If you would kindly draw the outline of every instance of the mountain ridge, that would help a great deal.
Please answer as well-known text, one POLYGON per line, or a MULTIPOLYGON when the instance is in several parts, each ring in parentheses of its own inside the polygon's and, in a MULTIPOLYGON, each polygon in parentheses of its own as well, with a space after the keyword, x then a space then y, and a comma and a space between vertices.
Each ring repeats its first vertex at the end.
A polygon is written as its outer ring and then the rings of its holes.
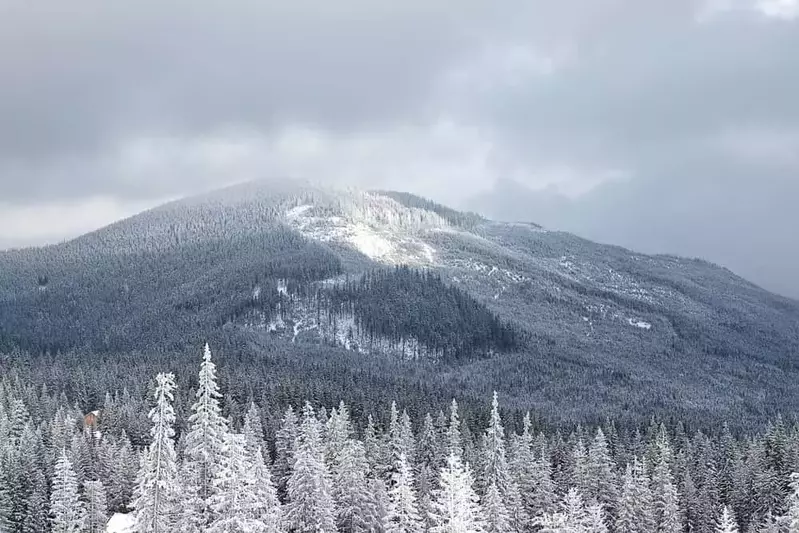
POLYGON ((265 343, 299 353, 314 346, 326 353, 363 352, 352 357, 400 357, 430 369, 429 386, 443 381, 476 392, 500 387, 522 405, 538 407, 549 415, 579 420, 591 404, 597 413, 629 412, 630 416, 672 410, 698 417, 741 413, 742 419, 756 419, 799 406, 799 392, 791 385, 799 374, 799 302, 767 292, 726 269, 699 259, 644 255, 529 224, 504 223, 457 211, 407 193, 334 189, 311 185, 254 183, 165 204, 60 245, 0 253, 0 349, 53 352, 75 349, 123 353, 138 349, 182 349, 204 335, 221 334, 246 341, 247 350, 259 351, 265 343), (489 340, 481 352, 461 357, 457 339, 478 330, 480 339, 502 338, 500 323, 516 331, 524 343, 500 349, 489 340), (390 273, 401 265, 434 276, 429 280, 390 273), (384 280, 360 294, 357 281, 374 275, 384 280), (426 305, 428 301, 449 302, 437 309, 426 305))

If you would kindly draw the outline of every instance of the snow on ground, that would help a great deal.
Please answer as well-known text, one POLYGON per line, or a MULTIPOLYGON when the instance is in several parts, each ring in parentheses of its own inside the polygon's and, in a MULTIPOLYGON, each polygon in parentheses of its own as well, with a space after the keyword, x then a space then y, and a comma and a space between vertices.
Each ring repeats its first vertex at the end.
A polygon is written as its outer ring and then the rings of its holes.
POLYGON ((465 260, 457 259, 449 259, 447 262, 448 266, 459 269, 458 275, 453 273, 450 278, 453 283, 460 283, 467 282, 477 278, 470 272, 475 272, 479 274, 479 278, 484 282, 491 285, 493 292, 493 299, 498 300, 504 296, 508 292, 511 287, 530 281, 530 278, 518 272, 511 270, 480 262, 470 258, 465 260))
POLYGON ((298 336, 301 330, 303 322, 303 320, 297 320, 294 324, 293 328, 293 332, 292 343, 295 343, 298 336))
POLYGON ((371 259, 388 264, 435 265, 435 249, 414 235, 395 228, 382 228, 367 222, 340 216, 315 216, 312 205, 304 205, 293 208, 285 213, 287 222, 308 238, 324 242, 336 242, 348 244, 371 259))
POLYGON ((505 222, 504 225, 511 227, 524 228, 532 232, 539 233, 549 233, 550 231, 543 227, 533 223, 525 222, 505 222))
POLYGON ((504 268, 503 272, 507 278, 509 278, 512 282, 517 283, 522 283, 529 280, 530 278, 512 271, 505 269, 504 268))
POLYGON ((288 296, 288 291, 287 282, 288 281, 280 279, 282 280, 278 280, 277 286, 277 290, 279 294, 284 296, 288 296))
POLYGON ((420 241, 418 243, 422 250, 423 254, 427 260, 427 262, 431 264, 435 264, 435 249, 431 246, 424 242, 420 241))
POLYGON ((343 283, 349 279, 353 281, 360 278, 360 276, 356 276, 352 274, 344 274, 338 276, 325 279, 317 282, 320 287, 327 288, 331 288, 343 283))
POLYGON ((285 320, 279 316, 270 320, 262 313, 242 324, 246 328, 265 331, 295 343, 311 342, 315 343, 320 341, 352 351, 363 353, 372 353, 391 354, 407 360, 430 356, 427 351, 416 339, 408 339, 403 343, 396 343, 387 338, 359 334, 355 318, 351 315, 340 315, 333 319, 329 319, 327 313, 318 314, 315 309, 300 301, 294 301, 287 304, 285 320))
POLYGON ((339 346, 341 346, 348 350, 353 350, 362 351, 357 345, 351 333, 357 332, 357 326, 353 317, 349 316, 344 316, 337 319, 335 334, 335 343, 339 346))
POLYGON ((470 259, 464 261, 456 260, 450 262, 452 266, 469 270, 484 274, 488 277, 498 277, 494 275, 500 272, 508 281, 515 283, 522 283, 530 279, 528 277, 513 271, 506 269, 500 269, 493 265, 489 265, 470 259))
POLYGON ((629 325, 642 329, 649 330, 653 327, 650 323, 630 318, 628 321, 629 325))
POLYGON ((291 209, 286 212, 286 217, 290 219, 297 218, 302 216, 308 211, 314 207, 308 203, 304 205, 297 206, 291 209))
POLYGON ((346 236, 346 240, 362 253, 371 259, 380 260, 388 257, 394 254, 395 250, 394 244, 382 235, 381 235, 368 226, 362 223, 355 223, 350 226, 350 230, 346 236))
POLYGON ((279 315, 278 317, 270 321, 266 326, 266 330, 270 332, 282 331, 286 327, 285 323, 279 315))
POLYGON ((133 533, 135 524, 135 521, 132 513, 128 514, 117 513, 112 516, 107 525, 106 529, 106 533, 133 533))
POLYGON ((634 327, 645 330, 651 330, 653 326, 651 323, 639 319, 627 318, 625 323, 625 316, 620 314, 619 312, 603 304, 598 305, 589 305, 585 306, 585 310, 589 313, 588 317, 584 316, 582 317, 583 321, 590 321, 590 316, 599 317, 603 319, 609 319, 612 321, 620 321, 634 327))
POLYGON ((608 267, 580 260, 575 256, 562 256, 556 264, 555 272, 579 283, 589 283, 613 292, 653 304, 661 300, 674 297, 672 292, 659 288, 650 289, 642 286, 632 277, 608 267))

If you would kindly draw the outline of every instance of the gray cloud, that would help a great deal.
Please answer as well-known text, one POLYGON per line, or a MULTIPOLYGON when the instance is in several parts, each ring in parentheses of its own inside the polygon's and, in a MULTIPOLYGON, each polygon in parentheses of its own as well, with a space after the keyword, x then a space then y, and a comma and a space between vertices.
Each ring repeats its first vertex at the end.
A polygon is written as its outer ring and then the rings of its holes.
POLYGON ((620 31, 596 42, 555 75, 490 95, 476 112, 484 119, 502 125, 501 133, 523 153, 540 158, 592 161, 596 164, 627 167, 679 158, 694 151, 704 139, 730 129, 764 126, 774 128, 796 128, 799 121, 799 59, 799 34, 796 24, 770 23, 748 17, 732 17, 700 24, 683 21, 679 24, 650 20, 629 31, 620 31))
POLYGON ((799 283, 791 281, 793 227, 799 226, 786 199, 797 192, 799 156, 799 3, 792 0, 595 0, 407 0, 365 0, 269 2, 234 0, 224 3, 144 0, 124 4, 82 0, 63 5, 0 1, 0 221, 11 220, 0 233, 0 242, 39 242, 48 235, 47 220, 54 220, 53 236, 63 237, 62 213, 87 213, 73 229, 99 224, 165 198, 263 176, 293 176, 370 186, 406 188, 449 202, 534 220, 647 251, 666 251, 703 256, 719 261, 776 289, 799 294, 799 283), (36 212, 49 212, 28 233, 18 222, 36 212), (754 260, 740 250, 758 250, 754 260))
POLYGON ((692 23, 685 19, 645 20, 628 32, 618 30, 553 76, 495 94, 471 109, 499 127, 504 143, 522 157, 488 193, 478 195, 465 205, 502 218, 530 220, 572 231, 590 238, 653 253, 664 252, 708 258, 731 268, 770 289, 799 297, 799 255, 795 228, 799 227, 799 214, 792 205, 799 194, 799 61, 799 33, 796 22, 763 18, 751 11, 737 10, 692 23), (542 167, 558 163, 579 169, 577 180, 585 182, 593 175, 620 176, 581 195, 564 194, 564 187, 542 188, 542 167))
MULTIPOLYGON (((291 123, 311 124, 335 131, 382 127, 401 116, 419 117, 435 77, 451 63, 467 56, 477 41, 473 24, 489 3, 466 1, 453 13, 451 2, 401 2, 346 0, 333 4, 307 0, 296 2, 158 2, 147 0, 122 5, 95 0, 79 0, 60 10, 29 3, 6 7, 0 18, 0 102, 0 156, 17 174, 44 160, 66 161, 105 153, 130 137, 153 135, 199 136, 227 126, 243 126, 269 132, 291 123)), ((82 193, 112 187, 89 175, 61 188, 61 177, 48 184, 51 194, 82 193)), ((24 196, 38 192, 6 178, 0 191, 5 197, 24 196)))

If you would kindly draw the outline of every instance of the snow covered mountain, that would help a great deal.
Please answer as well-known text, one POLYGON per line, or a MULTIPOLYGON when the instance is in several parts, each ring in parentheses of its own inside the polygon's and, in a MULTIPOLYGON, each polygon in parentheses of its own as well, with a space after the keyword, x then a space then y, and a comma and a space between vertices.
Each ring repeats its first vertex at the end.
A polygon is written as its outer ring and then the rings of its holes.
POLYGON ((215 332, 247 340, 248 349, 258 351, 265 343, 300 352, 314 347, 371 358, 393 358, 429 368, 436 378, 479 392, 498 387, 517 401, 569 419, 580 419, 591 404, 597 413, 676 411, 691 418, 713 413, 751 417, 799 407, 799 393, 793 385, 799 373, 799 303, 765 291, 724 269, 700 260, 644 255, 529 224, 500 223, 456 211, 405 193, 343 190, 306 185, 253 183, 171 203, 60 245, 0 253, 0 350, 63 351, 78 347, 119 354, 155 346, 177 350, 215 332))

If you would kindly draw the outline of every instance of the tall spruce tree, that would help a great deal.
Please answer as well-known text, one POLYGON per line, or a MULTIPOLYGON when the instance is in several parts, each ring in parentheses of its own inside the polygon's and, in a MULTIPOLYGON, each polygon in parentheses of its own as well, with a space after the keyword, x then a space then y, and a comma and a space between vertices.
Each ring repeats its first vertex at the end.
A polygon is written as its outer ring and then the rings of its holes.
POLYGON ((483 437, 483 450, 482 470, 480 478, 480 485, 484 494, 489 486, 496 485, 503 497, 507 493, 510 482, 506 453, 504 429, 499 412, 498 396, 495 390, 493 397, 489 424, 483 437))
POLYGON ((392 401, 390 408, 388 431, 384 436, 383 450, 381 462, 384 469, 383 475, 386 482, 390 484, 394 474, 398 469, 398 463, 400 455, 404 452, 403 447, 400 417, 396 402, 392 401))
POLYGON ((418 442, 417 455, 417 469, 416 486, 418 490, 420 513, 426 514, 432 491, 436 487, 438 471, 441 465, 439 461, 440 453, 439 444, 439 433, 434 423, 431 415, 427 413, 424 419, 418 442))
POLYGON ((46 477, 47 467, 46 455, 40 431, 36 430, 30 420, 26 420, 13 443, 10 439, 0 442, 0 531, 11 533, 29 533, 48 530, 50 524, 48 486, 46 477))
POLYGON ((685 514, 686 528, 690 531, 695 531, 697 526, 696 497, 696 488, 690 470, 686 470, 683 476, 681 495, 681 508, 685 514))
POLYGON ((176 455, 173 441, 175 433, 173 427, 175 420, 175 414, 172 404, 174 397, 175 383, 173 374, 160 373, 156 378, 155 400, 157 405, 150 411, 149 417, 153 425, 151 432, 152 441, 142 458, 141 467, 138 475, 133 505, 137 533, 169 533, 176 529, 178 493, 176 455))
POLYGON ((501 493, 496 484, 492 483, 489 487, 483 499, 483 508, 485 519, 485 529, 486 533, 510 533, 515 530, 511 525, 511 518, 501 493))
POLYGON ((680 533, 684 528, 683 513, 679 506, 679 496, 675 485, 668 481, 662 488, 661 492, 658 496, 657 507, 660 511, 659 520, 657 523, 657 533, 680 533))
POLYGON ((791 491, 786 503, 787 511, 784 521, 789 533, 799 533, 799 473, 792 473, 790 477, 790 483, 791 491))
POLYGON ((523 499, 526 494, 530 494, 526 507, 530 516, 537 516, 544 513, 551 512, 555 509, 557 498, 555 486, 553 479, 551 463, 550 459, 547 454, 542 452, 535 460, 533 471, 533 479, 535 484, 532 493, 522 492, 523 499))
POLYGON ((537 464, 535 455, 533 451, 533 436, 531 431, 530 415, 528 411, 523 420, 523 431, 521 435, 515 435, 512 441, 510 458, 509 463, 512 480, 516 483, 522 498, 522 504, 530 516, 536 516, 543 513, 536 500, 536 490, 540 484, 536 470, 537 464))
MULTIPOLYGON (((413 424, 407 410, 403 410, 400 419, 400 455, 405 455, 406 459, 409 463, 414 463, 416 458, 417 449, 417 445, 413 430, 413 424)), ((397 466, 399 463, 399 457, 396 458, 397 466)))
POLYGON ((189 533, 196 526, 208 526, 212 521, 211 498, 214 494, 214 481, 223 462, 225 443, 225 437, 229 430, 227 421, 222 415, 220 403, 221 395, 217 384, 216 367, 212 360, 210 347, 206 343, 200 368, 198 389, 196 393, 196 401, 192 406, 192 413, 189 419, 190 427, 185 440, 186 446, 182 468, 182 475, 185 479, 182 528, 189 533))
POLYGON ((608 528, 606 523, 605 512, 600 504, 593 504, 586 507, 585 522, 585 533, 608 533, 608 528))
POLYGON ((588 451, 587 464, 587 488, 585 497, 600 503, 607 514, 612 515, 616 506, 618 496, 615 476, 606 437, 601 427, 597 431, 588 451))
POLYGON ((278 496, 277 490, 272 480, 270 471, 264 460, 264 453, 260 449, 252 452, 250 459, 252 470, 252 478, 255 484, 254 487, 255 498, 258 505, 255 509, 255 514, 265 526, 263 533, 282 533, 284 529, 283 518, 283 511, 278 496))
POLYGON ((63 449, 55 465, 52 493, 50 499, 50 509, 52 533, 82 533, 86 526, 86 511, 79 498, 77 477, 65 449, 63 449))
POLYGON ((404 454, 401 454, 399 462, 399 467, 392 481, 392 487, 388 494, 388 506, 384 521, 384 528, 387 533, 421 533, 423 529, 423 523, 419 514, 414 486, 413 472, 404 454))
POLYGON ((107 500, 105 488, 101 481, 86 481, 84 484, 84 497, 87 516, 85 533, 101 533, 105 532, 108 519, 109 518, 107 500))
POLYGON ((717 533, 738 533, 738 526, 736 522, 735 518, 729 507, 725 505, 722 510, 722 511, 716 530, 717 533))
POLYGON ((374 496, 369 489, 367 474, 369 467, 365 454, 364 448, 361 442, 350 439, 344 445, 343 449, 337 454, 336 461, 332 468, 332 493, 336 508, 336 522, 341 533, 365 533, 379 529, 381 521, 374 496))
POLYGON ((35 469, 33 470, 28 470, 29 474, 27 476, 31 488, 30 492, 27 496, 26 515, 26 520, 21 524, 20 533, 38 533, 42 531, 46 531, 49 524, 48 515, 49 510, 48 493, 48 488, 43 469, 35 469))
POLYGON ((106 488, 109 510, 113 512, 128 512, 136 485, 136 480, 139 464, 138 457, 128 437, 124 434, 115 445, 111 445, 113 449, 110 456, 110 470, 107 480, 108 484, 106 488))
POLYGON ((325 463, 321 435, 321 426, 310 403, 306 403, 303 412, 302 424, 300 428, 293 469, 287 484, 288 501, 285 508, 285 518, 289 531, 300 533, 336 533, 335 507, 329 484, 330 474, 325 463))
POLYGON ((565 484, 578 490, 583 497, 593 492, 590 486, 588 463, 588 453, 583 440, 580 436, 574 446, 570 458, 570 466, 571 471, 569 474, 568 479, 564 479, 565 484))
POLYGON ((485 529, 485 519, 479 498, 473 487, 474 482, 470 467, 462 464, 461 460, 456 453, 452 453, 449 458, 446 467, 442 470, 439 484, 440 488, 435 493, 435 498, 432 504, 431 518, 434 525, 431 529, 431 533, 483 533, 485 529))
POLYGON ((281 497, 285 497, 288 479, 290 478, 294 463, 296 449, 299 432, 298 418, 292 406, 288 406, 282 419, 280 427, 276 433, 275 438, 275 461, 273 466, 274 478, 278 493, 281 497))
POLYGON ((594 510, 590 513, 578 489, 573 487, 567 491, 560 503, 560 508, 557 512, 544 514, 534 520, 535 525, 541 528, 541 532, 546 533, 593 533, 592 524, 597 531, 596 533, 601 533, 605 527, 603 513, 599 504, 593 505, 594 510))
MULTIPOLYGON (((265 502, 260 501, 256 488, 260 481, 255 478, 254 464, 248 454, 246 436, 227 432, 224 436, 222 461, 213 480, 214 491, 210 502, 214 518, 207 529, 208 533, 263 533, 267 531, 267 525, 263 519, 263 507, 265 502)), ((261 453, 258 448, 253 453, 261 453)))
MULTIPOLYGON (((2 416, 0 416, 0 531, 16 533, 14 528, 16 524, 16 519, 13 512, 14 506, 13 501, 15 493, 15 484, 17 476, 14 472, 15 458, 15 454, 16 450, 12 447, 8 434, 8 421, 2 416)), ((3 402, 0 400, 0 412, 3 408, 3 402)))
POLYGON ((615 518, 615 531, 623 532, 636 533, 639 531, 637 522, 638 510, 638 503, 636 499, 637 488, 632 466, 628 463, 626 467, 622 482, 621 493, 615 518))
POLYGON ((743 453, 737 457, 732 467, 733 471, 732 476, 732 487, 729 502, 731 509, 742 524, 746 524, 754 527, 756 519, 756 509, 754 503, 753 484, 755 463, 752 452, 753 445, 750 441, 742 451, 743 453))
POLYGON ((683 528, 683 522, 679 505, 679 497, 670 466, 673 453, 670 445, 665 435, 665 431, 661 431, 656 444, 654 458, 655 464, 653 469, 651 486, 652 490, 654 517, 658 533, 679 533, 683 528))
POLYGON ((447 432, 447 446, 446 451, 447 457, 454 455, 462 460, 464 451, 461 434, 461 424, 458 409, 458 405, 455 399, 453 399, 450 408, 450 417, 447 432))
POLYGON ((264 436, 264 432, 261 417, 261 411, 255 403, 251 401, 245 417, 244 424, 242 430, 245 440, 245 445, 249 453, 253 453, 255 450, 264 449, 265 445, 264 436))
POLYGON ((373 417, 370 413, 367 417, 367 423, 363 433, 363 440, 366 456, 370 466, 370 475, 374 477, 379 477, 385 467, 384 465, 383 448, 380 441, 377 427, 373 417))
POLYGON ((327 430, 325 436, 325 457, 328 464, 332 467, 336 462, 338 457, 353 436, 353 430, 348 409, 342 400, 337 408, 333 409, 327 422, 327 430))
POLYGON ((510 473, 508 464, 504 428, 499 411, 498 394, 494 392, 492 400, 492 407, 488 426, 483 437, 482 456, 482 462, 481 491, 487 496, 487 488, 493 485, 497 488, 502 505, 496 508, 504 508, 507 512, 511 529, 520 530, 529 520, 529 516, 523 504, 519 488, 510 473))
POLYGON ((637 513, 636 520, 639 531, 648 532, 656 530, 656 524, 654 514, 654 506, 652 493, 650 487, 650 480, 647 474, 645 465, 636 459, 633 466, 633 472, 635 480, 635 498, 637 502, 637 513))
POLYGON ((697 533, 712 533, 716 529, 718 518, 718 512, 721 507, 717 483, 718 473, 715 454, 709 438, 701 433, 698 433, 695 438, 695 457, 694 480, 697 486, 694 501, 693 512, 695 521, 694 525, 697 533))

